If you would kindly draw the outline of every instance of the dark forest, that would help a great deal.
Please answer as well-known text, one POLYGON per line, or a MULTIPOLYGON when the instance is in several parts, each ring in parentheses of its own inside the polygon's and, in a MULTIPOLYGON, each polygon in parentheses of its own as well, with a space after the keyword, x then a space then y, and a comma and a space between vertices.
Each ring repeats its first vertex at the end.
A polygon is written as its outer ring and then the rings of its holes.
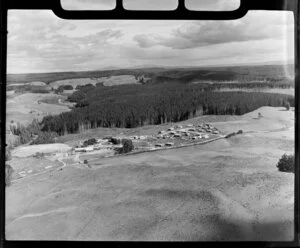
POLYGON ((109 87, 105 87, 100 84, 96 86, 89 85, 81 88, 70 96, 68 100, 77 104, 73 110, 56 116, 47 116, 42 120, 43 131, 49 131, 56 132, 60 135, 71 133, 76 133, 88 129, 102 127, 119 127, 132 128, 145 125, 156 125, 168 122, 177 122, 201 115, 241 115, 263 106, 283 106, 288 102, 294 107, 294 98, 288 95, 267 93, 247 92, 214 92, 210 91, 202 85, 180 84, 169 84, 124 85, 109 87))

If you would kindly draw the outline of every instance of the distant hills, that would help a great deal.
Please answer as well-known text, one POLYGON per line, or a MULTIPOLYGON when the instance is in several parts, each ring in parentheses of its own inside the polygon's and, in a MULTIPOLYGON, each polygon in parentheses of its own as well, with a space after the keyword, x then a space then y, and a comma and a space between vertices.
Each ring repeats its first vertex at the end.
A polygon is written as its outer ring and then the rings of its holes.
POLYGON ((217 81, 240 80, 246 81, 253 80, 265 80, 272 81, 291 80, 294 75, 294 65, 290 64, 287 66, 282 64, 274 65, 260 65, 262 64, 244 65, 239 65, 196 67, 163 67, 148 65, 150 67, 138 67, 126 68, 108 67, 104 69, 95 71, 60 72, 44 73, 14 74, 7 74, 7 84, 13 84, 20 83, 24 84, 36 81, 48 83, 59 80, 81 78, 96 78, 113 76, 124 75, 145 76, 152 79, 148 83, 159 83, 175 81, 182 83, 187 83, 196 80, 210 80, 217 81))

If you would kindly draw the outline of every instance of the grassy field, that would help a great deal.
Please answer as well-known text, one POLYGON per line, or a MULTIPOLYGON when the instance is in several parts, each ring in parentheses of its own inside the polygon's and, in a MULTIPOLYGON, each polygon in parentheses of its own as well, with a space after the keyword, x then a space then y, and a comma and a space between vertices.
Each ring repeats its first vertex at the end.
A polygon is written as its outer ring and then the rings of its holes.
POLYGON ((55 168, 62 166, 62 165, 59 161, 46 158, 38 158, 34 157, 18 158, 14 157, 9 163, 14 169, 14 172, 12 177, 12 181, 18 180, 19 179, 23 177, 28 177, 33 176, 44 171, 46 167, 48 169, 55 168))
MULTIPOLYGON (((7 240, 93 240, 104 241, 109 240, 154 241, 291 241, 294 237, 294 174, 279 172, 275 165, 284 152, 290 154, 294 152, 294 129, 295 113, 293 107, 288 111, 284 108, 263 107, 241 116, 227 115, 207 115, 187 120, 178 124, 195 124, 201 122, 210 123, 224 133, 229 133, 243 130, 243 134, 202 145, 133 155, 107 158, 86 154, 82 156, 72 156, 62 159, 63 152, 89 138, 100 138, 110 135, 116 136, 153 135, 172 126, 174 124, 151 125, 135 128, 98 128, 58 137, 57 144, 32 146, 21 146, 14 149, 10 163, 15 171, 12 185, 6 188, 6 212, 5 231, 7 240), (58 152, 56 156, 38 158, 33 156, 38 152, 58 152), (79 159, 88 159, 88 165, 79 163, 79 159), (26 176, 18 181, 20 173, 26 176), (262 117, 258 118, 260 112, 262 117)), ((150 79, 149 84, 178 82, 182 83, 213 82, 224 82, 233 83, 257 81, 288 84, 293 87, 284 89, 270 88, 239 89, 222 87, 221 91, 259 91, 294 95, 292 65, 287 68, 280 66, 253 66, 209 68, 152 68, 86 72, 72 72, 8 75, 8 85, 14 85, 12 89, 31 83, 41 85, 45 83, 55 88, 67 84, 78 85, 102 83, 106 86, 125 84, 137 84, 136 76, 143 76, 150 79)), ((24 93, 22 89, 18 92, 10 91, 7 100, 7 126, 12 120, 26 125, 34 119, 40 119, 49 114, 55 115, 69 110, 68 105, 63 102, 72 91, 66 92, 61 95, 24 93)))
POLYGON ((56 153, 64 153, 70 150, 72 148, 65 144, 55 143, 51 144, 33 145, 28 145, 20 146, 16 148, 12 151, 12 156, 16 157, 20 157, 20 158, 24 157, 28 157, 33 156, 37 153, 49 154, 56 153))
POLYGON ((90 84, 95 85, 98 83, 103 83, 104 86, 110 86, 128 84, 139 84, 138 79, 137 81, 133 75, 122 75, 118 76, 105 77, 95 78, 88 78, 68 79, 51 82, 49 85, 55 89, 62 85, 71 85, 75 88, 79 85, 83 85, 90 84))
POLYGON ((228 88, 224 87, 221 89, 217 89, 213 91, 220 92, 234 92, 238 91, 243 92, 259 92, 270 93, 281 94, 285 94, 293 96, 295 95, 295 88, 292 87, 283 89, 281 88, 254 88, 250 89, 232 88, 228 88))
POLYGON ((257 65, 241 66, 207 67, 174 68, 152 68, 130 69, 124 69, 100 71, 67 72, 48 73, 26 74, 7 74, 7 85, 29 83, 35 81, 40 81, 48 84, 55 81, 85 78, 91 78, 89 79, 113 76, 128 75, 141 75, 153 79, 153 82, 159 82, 171 80, 178 80, 184 82, 190 82, 202 80, 215 81, 225 80, 229 81, 233 81, 237 80, 241 81, 262 80, 268 79, 279 80, 292 79, 294 76, 294 65, 291 64, 287 65, 257 65))
POLYGON ((294 153, 294 110, 287 111, 283 108, 264 107, 240 117, 229 118, 217 116, 211 119, 212 124, 226 133, 243 129, 244 133, 228 139, 224 139, 204 145, 114 158, 108 158, 94 161, 90 168, 83 165, 74 167, 70 165, 60 170, 16 182, 6 189, 6 239, 11 240, 126 240, 212 241, 233 240, 260 241, 291 241, 294 237, 293 223, 294 203, 294 174, 279 172, 276 167, 276 163, 284 152, 294 153), (259 111, 263 116, 257 119, 259 111))
POLYGON ((33 118, 34 119, 42 120, 43 117, 49 114, 53 114, 53 115, 68 111, 70 110, 68 106, 60 104, 56 104, 56 102, 59 99, 65 100, 65 97, 53 94, 24 93, 26 94, 18 94, 9 98, 7 101, 6 116, 6 124, 8 129, 10 122, 18 123, 26 125, 32 122, 33 118))

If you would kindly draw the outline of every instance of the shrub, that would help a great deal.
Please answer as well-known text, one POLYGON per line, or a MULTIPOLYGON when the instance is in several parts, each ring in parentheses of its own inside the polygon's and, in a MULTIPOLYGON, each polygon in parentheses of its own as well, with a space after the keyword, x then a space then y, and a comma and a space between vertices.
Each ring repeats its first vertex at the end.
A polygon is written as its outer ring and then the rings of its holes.
POLYGON ((133 144, 132 140, 128 139, 124 139, 122 140, 123 148, 123 153, 127 153, 132 151, 134 147, 133 144))
POLYGON ((73 86, 71 85, 64 85, 63 88, 65 90, 73 90, 73 86))
POLYGON ((54 91, 56 94, 63 93, 64 89, 64 87, 62 86, 60 86, 54 91))
POLYGON ((13 169, 9 164, 5 164, 5 184, 6 186, 10 186, 11 184, 12 175, 14 171, 13 169))
POLYGON ((110 142, 115 145, 121 144, 121 140, 117 138, 112 138, 111 137, 110 142))
POLYGON ((40 133, 41 126, 36 118, 27 126, 25 126, 19 123, 15 124, 15 123, 10 124, 10 129, 13 135, 15 135, 19 136, 18 141, 15 143, 21 144, 25 144, 31 141, 34 136, 40 133))
POLYGON ((34 156, 34 157, 38 158, 42 158, 46 155, 43 153, 37 152, 34 156))
POLYGON ((86 100, 82 100, 80 101, 77 103, 76 103, 75 107, 77 108, 81 108, 89 106, 89 102, 86 100))
POLYGON ((93 84, 86 84, 84 85, 77 85, 75 89, 78 90, 90 89, 94 88, 93 84))
POLYGON ((41 132, 37 135, 39 136, 34 140, 33 140, 31 144, 33 145, 42 144, 48 144, 55 143, 55 138, 59 136, 58 135, 56 132, 41 132))
POLYGON ((85 141, 84 140, 83 146, 85 147, 91 145, 93 145, 97 143, 97 140, 94 138, 90 138, 92 139, 89 139, 85 141))
POLYGON ((16 135, 20 137, 20 143, 23 144, 28 143, 31 139, 31 135, 32 137, 30 130, 23 125, 22 126, 19 122, 17 125, 18 126, 12 126, 10 127, 13 134, 16 135))
POLYGON ((279 171, 286 172, 294 172, 294 155, 290 155, 284 154, 280 159, 278 163, 277 162, 277 167, 279 171))
POLYGON ((242 134, 243 132, 244 131, 240 130, 235 134, 242 134))
POLYGON ((134 148, 132 141, 133 140, 127 139, 123 139, 121 142, 123 146, 121 147, 119 147, 115 148, 116 153, 118 154, 122 154, 131 152, 134 148))
POLYGON ((50 90, 46 89, 32 89, 31 92, 34 93, 39 93, 43 94, 50 93, 50 90))
POLYGON ((288 112, 290 109, 290 103, 287 101, 285 101, 284 106, 288 112))
POLYGON ((114 150, 116 153, 117 154, 122 154, 123 152, 123 147, 118 147, 114 148, 114 150))
POLYGON ((7 161, 11 160, 11 152, 9 148, 6 148, 5 151, 5 161, 7 161))

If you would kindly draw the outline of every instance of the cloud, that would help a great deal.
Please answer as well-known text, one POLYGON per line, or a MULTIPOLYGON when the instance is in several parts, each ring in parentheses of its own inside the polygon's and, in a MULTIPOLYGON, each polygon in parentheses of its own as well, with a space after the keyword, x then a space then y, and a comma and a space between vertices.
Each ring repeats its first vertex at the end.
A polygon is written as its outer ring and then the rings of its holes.
POLYGON ((167 63, 178 66, 199 65, 229 63, 238 63, 243 61, 243 63, 257 62, 266 61, 270 60, 270 56, 274 60, 283 60, 286 53, 284 48, 286 44, 281 40, 273 39, 275 40, 267 40, 248 42, 250 41, 238 42, 232 44, 228 43, 210 45, 209 49, 206 47, 197 47, 185 50, 181 49, 175 50, 171 48, 159 46, 152 47, 151 49, 145 49, 138 47, 125 47, 122 54, 122 57, 126 58, 130 57, 136 61, 151 63, 149 62, 154 61, 159 64, 167 63))
POLYGON ((7 63, 8 67, 8 71, 54 71, 67 69, 68 70, 88 69, 89 62, 94 60, 98 61, 109 55, 109 49, 113 50, 116 42, 123 36, 122 31, 117 29, 103 29, 91 32, 87 35, 68 36, 65 32, 71 32, 78 27, 74 24, 57 18, 49 17, 48 12, 40 13, 39 12, 34 15, 28 15, 28 12, 19 12, 16 19, 13 15, 9 15, 8 36, 8 58, 7 63))
POLYGON ((58 18, 51 11, 39 10, 10 10, 8 14, 8 33, 7 68, 9 73, 46 72, 59 71, 95 70, 110 66, 124 67, 147 64, 174 66, 189 66, 236 63, 240 61, 246 62, 257 62, 275 60, 285 60, 293 58, 293 20, 290 15, 286 16, 281 12, 263 12, 256 11, 239 20, 231 21, 182 21, 124 20, 66 20, 58 18))
MULTIPOLYGON (((141 48, 148 48, 159 45, 176 49, 186 49, 205 46, 215 44, 219 44, 235 42, 252 41, 283 37, 287 31, 287 21, 282 18, 270 18, 263 24, 255 18, 255 15, 248 14, 248 16, 240 20, 224 21, 206 21, 189 23, 181 26, 180 28, 173 30, 167 35, 161 36, 157 36, 150 34, 139 34, 133 37, 133 39, 141 48)), ((262 21, 265 16, 261 15, 262 21)))
POLYGON ((138 43, 139 47, 144 48, 148 48, 154 46, 158 44, 157 41, 159 39, 149 35, 148 36, 144 34, 140 34, 135 36, 134 35, 133 40, 136 41, 138 43))

